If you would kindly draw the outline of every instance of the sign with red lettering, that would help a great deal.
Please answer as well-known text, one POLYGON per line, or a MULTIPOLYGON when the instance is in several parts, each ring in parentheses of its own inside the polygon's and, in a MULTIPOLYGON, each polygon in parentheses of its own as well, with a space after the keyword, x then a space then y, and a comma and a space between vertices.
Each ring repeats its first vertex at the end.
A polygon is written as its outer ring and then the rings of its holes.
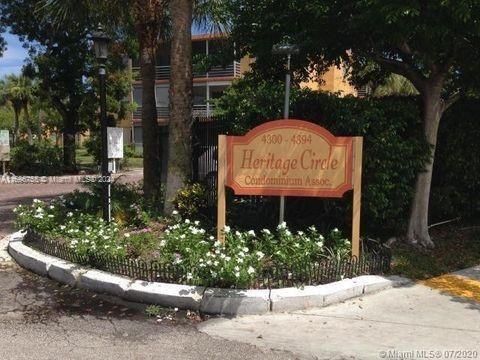
POLYGON ((306 121, 288 119, 268 122, 253 129, 244 136, 226 136, 226 185, 232 188, 237 195, 259 195, 337 197, 342 197, 345 192, 353 188, 352 181, 352 137, 336 137, 322 127, 306 121))

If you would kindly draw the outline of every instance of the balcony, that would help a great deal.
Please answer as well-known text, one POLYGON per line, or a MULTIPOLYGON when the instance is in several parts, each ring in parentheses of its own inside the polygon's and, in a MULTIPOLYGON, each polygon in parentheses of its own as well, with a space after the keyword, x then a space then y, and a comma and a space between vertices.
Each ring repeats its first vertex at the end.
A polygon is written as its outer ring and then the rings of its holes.
MULTIPOLYGON (((194 78, 207 78, 230 77, 238 77, 241 75, 240 68, 240 63, 236 61, 224 67, 220 66, 213 67, 210 71, 203 73, 198 73, 194 72, 194 78)), ((170 66, 155 66, 155 80, 169 80, 170 76, 170 66)), ((140 71, 140 67, 132 67, 133 78, 135 82, 141 80, 140 71)))
MULTIPOLYGON (((213 112, 214 106, 210 104, 205 105, 193 105, 193 117, 205 117, 212 116, 213 112)), ((157 107, 157 118, 168 118, 169 114, 169 107, 157 107)), ((142 109, 139 105, 133 113, 133 119, 141 119, 142 113, 142 109)))

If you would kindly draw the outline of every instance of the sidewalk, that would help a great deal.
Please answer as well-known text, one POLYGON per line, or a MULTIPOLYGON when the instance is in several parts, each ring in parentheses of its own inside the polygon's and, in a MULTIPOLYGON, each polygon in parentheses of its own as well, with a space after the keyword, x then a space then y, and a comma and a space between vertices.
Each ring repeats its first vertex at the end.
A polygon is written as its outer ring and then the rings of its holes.
POLYGON ((248 316, 232 319, 213 319, 199 325, 200 330, 210 335, 243 342, 261 347, 291 351, 307 358, 320 359, 381 359, 422 358, 422 354, 416 351, 425 351, 423 358, 431 351, 435 358, 453 358, 445 350, 477 351, 477 355, 469 358, 480 358, 480 266, 408 286, 388 290, 320 309, 262 316, 248 316))

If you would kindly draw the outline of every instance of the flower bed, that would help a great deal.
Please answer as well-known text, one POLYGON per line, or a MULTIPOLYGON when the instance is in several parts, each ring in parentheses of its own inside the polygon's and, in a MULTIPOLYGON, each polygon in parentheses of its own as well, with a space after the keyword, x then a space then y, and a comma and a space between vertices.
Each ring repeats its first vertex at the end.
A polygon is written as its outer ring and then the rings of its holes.
POLYGON ((221 245, 198 221, 183 220, 176 212, 171 218, 149 222, 149 226, 133 227, 114 222, 107 224, 100 219, 97 214, 85 213, 76 208, 75 202, 67 198, 60 198, 47 203, 35 199, 31 206, 20 206, 16 209, 18 226, 29 231, 26 241, 43 252, 114 273, 145 280, 208 286, 244 288, 269 288, 289 286, 316 285, 358 275, 380 273, 388 270, 390 261, 387 253, 367 254, 360 259, 350 258, 350 244, 336 228, 324 237, 313 226, 304 231, 292 233, 284 222, 274 230, 263 229, 258 234, 251 230, 242 232, 225 227, 226 243, 221 245))

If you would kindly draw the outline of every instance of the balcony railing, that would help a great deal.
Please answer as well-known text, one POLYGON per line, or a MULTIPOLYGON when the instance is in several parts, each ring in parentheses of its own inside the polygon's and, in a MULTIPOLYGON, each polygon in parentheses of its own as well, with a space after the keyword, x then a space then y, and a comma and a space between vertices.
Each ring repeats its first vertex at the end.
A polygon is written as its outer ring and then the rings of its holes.
MULTIPOLYGON (((219 66, 212 67, 209 72, 194 72, 194 78, 204 78, 227 77, 239 77, 241 74, 240 67, 240 63, 236 61, 233 62, 225 67, 219 66)), ((170 76, 170 66, 155 66, 155 80, 169 80, 170 76)), ((140 67, 132 67, 133 79, 137 81, 141 80, 140 71, 140 67)))
MULTIPOLYGON (((214 106, 212 104, 209 104, 205 105, 194 105, 193 108, 193 116, 196 117, 207 117, 213 115, 213 110, 214 106)), ((157 107, 157 117, 160 118, 168 118, 169 114, 169 108, 167 107, 157 107)), ((136 119, 140 119, 142 115, 142 107, 137 107, 135 111, 133 113, 133 118, 136 119)))

